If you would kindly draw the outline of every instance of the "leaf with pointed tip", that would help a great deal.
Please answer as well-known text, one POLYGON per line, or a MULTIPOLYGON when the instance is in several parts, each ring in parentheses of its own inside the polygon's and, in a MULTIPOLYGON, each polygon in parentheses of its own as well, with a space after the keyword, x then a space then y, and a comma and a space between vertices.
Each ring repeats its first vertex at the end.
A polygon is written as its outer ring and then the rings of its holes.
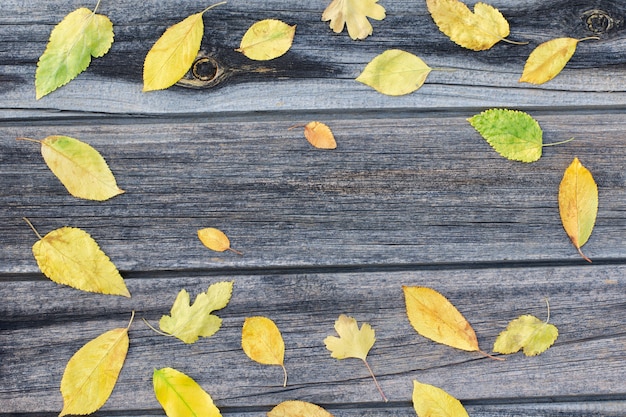
POLYGON ((304 129, 304 133, 305 137, 310 144, 316 148, 321 149, 336 149, 337 145, 333 134, 329 127, 325 124, 317 121, 312 121, 307 124, 304 129))
POLYGON ((295 400, 285 401, 280 403, 267 413, 267 417, 333 417, 333 415, 321 407, 315 404, 307 402, 295 400))
POLYGON ((424 83, 431 70, 425 62, 418 57, 410 53, 401 50, 394 49, 388 50, 377 56, 368 63, 363 71, 355 80, 373 88, 384 95, 397 96, 408 94, 420 88, 424 83))
POLYGON ((285 345, 281 334, 277 326, 271 319, 260 316, 246 318, 242 330, 242 347, 246 355, 251 359, 256 362, 267 365, 278 365, 282 367, 284 375, 284 381, 283 386, 286 386, 287 380, 287 373, 284 364, 284 359, 285 345))
POLYGON ((153 384, 155 395, 168 417, 221 417, 221 413, 214 403, 211 397, 197 382, 187 375, 175 369, 169 368, 155 369, 153 373, 153 384))
POLYGON ((350 38, 354 40, 362 40, 372 34, 373 29, 368 19, 382 20, 386 16, 384 7, 378 4, 378 0, 333 0, 323 12, 322 21, 330 21, 330 28, 336 33, 340 33, 346 25, 350 38))
POLYGON ((414 381, 414 387, 412 399, 414 408, 418 417, 469 417, 468 413, 458 399, 455 398, 440 388, 427 384, 414 381))
POLYGON ((527 60, 521 77, 518 82, 526 82, 534 84, 542 84, 552 79, 558 75, 569 61, 575 52, 579 40, 572 38, 557 38, 543 43, 538 46, 532 51, 527 60))
POLYGON ((266 19, 255 23, 247 30, 242 39, 239 47, 235 51, 240 52, 250 59, 260 61, 271 60, 279 57, 285 54, 291 47, 295 34, 296 26, 291 26, 279 20, 271 19, 266 19))
POLYGON ((536 356, 548 349, 556 340, 558 336, 558 329, 553 325, 545 322, 531 315, 522 315, 516 319, 512 320, 504 331, 499 334, 494 344, 493 351, 504 354, 517 353, 521 348, 526 356, 536 356))

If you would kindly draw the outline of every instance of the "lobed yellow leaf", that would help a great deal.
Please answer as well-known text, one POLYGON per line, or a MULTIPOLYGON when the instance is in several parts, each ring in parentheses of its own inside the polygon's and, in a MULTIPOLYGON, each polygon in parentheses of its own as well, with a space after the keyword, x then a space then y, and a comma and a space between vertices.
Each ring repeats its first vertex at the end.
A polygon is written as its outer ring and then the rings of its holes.
POLYGON ((156 397, 168 417, 222 417, 219 409, 215 406, 211 397, 197 382, 187 375, 179 371, 172 368, 162 368, 153 372, 153 385, 156 397))
POLYGON ((295 34, 296 26, 291 26, 279 20, 271 19, 266 19, 255 23, 247 30, 242 39, 239 47, 235 51, 240 52, 250 59, 262 61, 275 59, 285 54, 291 47, 295 34))
POLYGON ((246 318, 242 330, 242 347, 246 355, 251 359, 259 363, 269 365, 278 365, 282 367, 284 374, 284 382, 283 386, 286 386, 287 380, 287 376, 286 369, 284 365, 284 357, 285 345, 281 334, 277 326, 271 319, 265 317, 258 316, 246 318))
POLYGON ((305 137, 310 144, 316 148, 321 149, 336 149, 337 145, 333 134, 329 127, 325 124, 317 121, 312 121, 307 124, 304 129, 304 133, 305 137))
POLYGON ((361 40, 372 34, 373 29, 367 17, 377 20, 382 20, 386 16, 384 7, 378 4, 378 0, 333 0, 324 11, 322 15, 322 21, 330 21, 330 28, 336 33, 342 32, 345 24, 347 28, 350 38, 354 40, 360 39, 361 40))
POLYGON ((402 50, 393 49, 388 50, 377 56, 368 63, 361 74, 355 80, 369 86, 381 93, 392 96, 398 96, 408 94, 420 88, 424 83, 431 70, 429 66, 417 56, 402 50))
POLYGON ((312 403, 301 401, 293 400, 291 401, 284 401, 277 405, 271 410, 267 414, 268 417, 333 417, 333 415, 318 405, 312 403))
POLYGON ((506 354, 517 353, 521 348, 526 356, 535 356, 547 350, 556 340, 558 336, 558 329, 553 325, 542 321, 531 315, 522 315, 509 323, 506 329, 498 335, 493 348, 494 352, 506 354))
POLYGON ((335 323, 335 329, 339 335, 339 338, 334 336, 327 336, 324 340, 327 349, 331 352, 331 356, 336 359, 357 358, 365 361, 369 351, 375 343, 375 332, 368 323, 363 323, 360 330, 359 328, 356 319, 342 314, 335 323))
POLYGON ((579 40, 572 38, 557 38, 543 43, 533 50, 529 56, 524 67, 523 73, 518 82, 526 82, 534 84, 542 84, 552 79, 557 76, 569 61, 575 52, 579 40))
POLYGON ((455 398, 440 388, 427 384, 414 381, 414 388, 412 398, 414 408, 418 417, 469 417, 468 413, 458 399, 455 398))

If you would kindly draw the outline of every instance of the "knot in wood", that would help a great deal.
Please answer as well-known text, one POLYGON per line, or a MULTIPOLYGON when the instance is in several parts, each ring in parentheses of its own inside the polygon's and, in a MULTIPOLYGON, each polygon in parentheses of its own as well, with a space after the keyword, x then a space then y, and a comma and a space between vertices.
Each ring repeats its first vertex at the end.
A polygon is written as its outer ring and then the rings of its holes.
POLYGON ((189 70, 177 83, 177 85, 190 88, 201 89, 213 87, 222 81, 225 77, 225 68, 214 58, 203 51, 200 51, 196 57, 189 70))
POLYGON ((600 34, 607 33, 615 29, 617 22, 611 16, 608 12, 601 10, 597 9, 593 9, 583 13, 582 18, 587 26, 588 30, 596 34, 600 34))
POLYGON ((217 62, 212 58, 207 56, 199 58, 192 64, 192 69, 191 69, 193 76, 199 80, 207 82, 212 80, 216 78, 218 71, 219 66, 217 62))

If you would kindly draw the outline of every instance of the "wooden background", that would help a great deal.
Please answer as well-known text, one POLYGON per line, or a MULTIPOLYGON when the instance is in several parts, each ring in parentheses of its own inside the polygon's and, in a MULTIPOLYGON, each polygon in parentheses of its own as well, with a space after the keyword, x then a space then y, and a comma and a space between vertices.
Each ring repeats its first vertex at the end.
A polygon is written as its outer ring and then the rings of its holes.
POLYGON ((192 74, 167 91, 142 93, 142 67, 146 52, 167 27, 209 5, 201 2, 103 0, 99 10, 114 22, 115 41, 110 51, 74 81, 36 102, 33 73, 53 27, 71 10, 95 5, 73 0, 2 0, 0 7, 0 315, 0 416, 55 416, 63 406, 59 386, 66 362, 84 343, 112 328, 125 326, 132 310, 155 325, 183 287, 194 295, 220 280, 235 281, 231 303, 217 314, 225 320, 218 334, 190 345, 155 334, 137 318, 130 330, 130 353, 111 398, 96 416, 164 415, 152 392, 152 369, 171 366, 190 375, 210 393, 224 416, 261 416, 281 401, 296 399, 319 403, 336 416, 415 416, 411 403, 412 379, 439 386, 462 401, 471 416, 623 416, 626 412, 626 209, 626 34, 626 2, 605 0, 492 0, 510 22, 512 40, 531 42, 526 47, 500 43, 487 52, 460 49, 437 30, 422 0, 379 0, 387 10, 387 19, 373 22, 374 34, 362 42, 352 41, 345 32, 336 36, 320 18, 327 1, 231 1, 206 13, 202 53, 218 66, 197 65, 196 73, 213 81, 196 80, 192 74), (509 321, 523 313, 546 317, 545 297, 551 301, 551 321, 561 332, 555 345, 539 357, 510 355, 504 363, 437 344, 418 335, 406 320, 401 285, 428 285, 448 297, 474 326, 483 350, 488 350, 509 321), (131 299, 85 293, 49 282, 40 272, 30 250, 37 238, 22 219, 27 216, 42 235, 61 226, 79 227, 91 234, 120 270, 132 295, 131 299), (45 165, 36 144, 15 141, 22 136, 41 139, 54 134, 73 136, 92 145, 103 154, 126 193, 102 203, 72 198, 45 165), (465 120, 491 106, 526 110, 541 123, 546 144, 575 137, 574 142, 544 149, 544 156, 532 165, 509 161, 496 154, 465 120), (563 172, 576 155, 593 174, 599 186, 600 205, 595 229, 584 250, 594 264, 583 262, 562 229, 556 196, 563 172), (353 80, 373 57, 392 47, 412 52, 437 69, 418 92, 402 97, 386 97, 353 80), (322 342, 341 313, 372 324, 378 338, 368 358, 390 402, 383 403, 363 364, 355 359, 333 360, 322 342), (289 385, 282 388, 282 369, 250 362, 239 346, 243 319, 256 314, 272 318, 284 334, 289 385), (517 83, 527 56, 538 43, 560 36, 602 38, 580 43, 572 60, 557 78, 541 86, 517 83), (268 17, 298 25, 292 50, 276 60, 255 63, 234 51, 249 25, 268 17), (313 149, 293 125, 319 119, 333 129, 339 147, 332 152, 313 149), (210 226, 221 228, 244 255, 210 252, 196 238, 197 229, 210 226))

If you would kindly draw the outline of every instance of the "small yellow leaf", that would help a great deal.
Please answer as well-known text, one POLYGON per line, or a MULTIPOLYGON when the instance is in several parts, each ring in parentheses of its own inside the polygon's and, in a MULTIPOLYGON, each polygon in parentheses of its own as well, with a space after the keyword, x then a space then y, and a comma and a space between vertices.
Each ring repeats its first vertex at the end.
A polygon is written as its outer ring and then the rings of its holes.
POLYGON ((287 380, 286 368, 284 366, 284 357, 285 345, 281 334, 275 323, 271 319, 264 317, 259 316, 246 318, 242 330, 242 347, 246 355, 251 359, 259 363, 269 365, 278 365, 282 367, 284 374, 284 382, 283 386, 286 386, 287 380))
POLYGON ((412 398, 414 408, 418 417, 470 417, 460 401, 441 389, 432 385, 421 383, 414 380, 414 388, 412 398))
POLYGON ((394 49, 388 50, 377 56, 368 63, 361 74, 355 80, 373 88, 384 95, 397 96, 408 94, 420 88, 424 83, 432 69, 420 58, 410 53, 401 50, 394 49))
POLYGON ((59 417, 70 414, 84 415, 93 413, 104 405, 113 390, 125 360, 129 345, 128 330, 130 323, 127 328, 118 328, 107 332, 90 341, 77 351, 68 362, 62 378, 60 388, 64 401, 64 405, 59 417))
POLYGON ((579 40, 572 38, 558 38, 542 43, 532 51, 527 60, 521 77, 518 82, 526 82, 534 84, 541 84, 550 80, 560 73, 575 52, 579 40))
POLYGON ((369 351, 375 343, 375 332, 368 323, 364 323, 359 330, 357 322, 354 318, 341 314, 335 324, 335 329, 340 337, 328 336, 324 340, 327 349, 331 351, 331 356, 336 359, 357 358, 365 361, 369 351))
POLYGON ((443 295, 432 289, 424 287, 413 287, 403 286, 406 304, 407 315, 412 326, 419 334, 432 340, 455 348, 467 351, 480 351, 476 335, 470 324, 463 316, 443 295))
POLYGON ((558 329, 553 325, 542 321, 531 315, 522 315, 509 323, 506 329, 498 335, 493 348, 494 352, 505 354, 517 353, 521 348, 526 356, 535 356, 547 350, 556 340, 558 336, 558 329))
POLYGON ((281 21, 273 19, 267 19, 255 23, 247 30, 242 39, 239 47, 235 51, 240 52, 250 59, 262 61, 274 59, 283 55, 290 49, 295 34, 296 26, 291 26, 281 21))
POLYGON ((322 21, 326 21, 330 20, 330 28, 336 33, 341 32, 346 25, 347 27, 349 36, 354 40, 363 39, 372 34, 373 29, 367 17, 377 20, 382 20, 386 16, 384 7, 378 4, 378 0, 333 0, 324 11, 322 17, 322 21))
POLYGON ((211 397, 197 382, 187 375, 179 371, 172 368, 162 368, 153 372, 153 385, 156 397, 168 417, 222 417, 219 409, 215 406, 211 397))
POLYGON ((577 157, 573 161, 565 171, 559 189, 559 210, 563 226, 573 244, 584 259, 590 262, 592 261, 582 253, 581 248, 588 240, 592 232, 597 214, 598 208, 598 189, 596 184, 590 171, 581 164, 577 157))
POLYGON ((304 130, 304 134, 309 143, 316 148, 321 149, 336 149, 337 145, 333 134, 329 127, 325 124, 317 121, 312 121, 305 126, 304 130))
POLYGON ((197 233, 200 240, 206 247, 214 251, 223 252, 229 250, 242 256, 242 253, 238 251, 231 248, 229 239, 221 230, 214 228, 205 228, 203 229, 199 229, 197 233))
POLYGON ((291 401, 284 401, 277 405, 271 410, 267 414, 268 417, 333 417, 333 415, 318 405, 312 403, 301 401, 293 400, 291 401))

